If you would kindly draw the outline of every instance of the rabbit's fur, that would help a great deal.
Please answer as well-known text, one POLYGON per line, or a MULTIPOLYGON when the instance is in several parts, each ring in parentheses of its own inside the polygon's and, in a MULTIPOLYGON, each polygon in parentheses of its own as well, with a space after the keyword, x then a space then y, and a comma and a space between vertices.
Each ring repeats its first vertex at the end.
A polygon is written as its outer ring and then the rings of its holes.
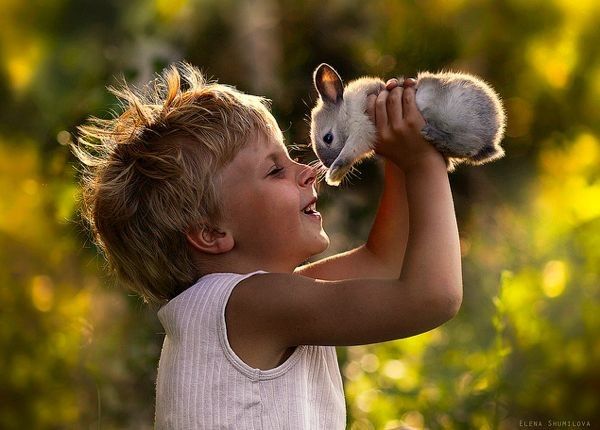
MULTIPOLYGON (((440 151, 446 160, 449 171, 453 171, 456 165, 463 162, 475 165, 482 164, 502 157, 504 152, 500 145, 505 129, 505 113, 499 97, 490 86, 478 78, 464 73, 446 72, 434 74, 427 72, 418 73, 416 88, 416 103, 426 123, 420 133, 440 151)), ((334 69, 326 64, 322 64, 314 71, 314 83, 320 97, 311 113, 311 138, 313 147, 320 160, 329 169, 325 180, 331 185, 338 185, 352 165, 364 158, 372 155, 376 139, 376 129, 366 113, 366 100, 368 95, 377 94, 385 87, 384 82, 377 78, 365 77, 352 81, 344 89, 342 80, 334 69)))

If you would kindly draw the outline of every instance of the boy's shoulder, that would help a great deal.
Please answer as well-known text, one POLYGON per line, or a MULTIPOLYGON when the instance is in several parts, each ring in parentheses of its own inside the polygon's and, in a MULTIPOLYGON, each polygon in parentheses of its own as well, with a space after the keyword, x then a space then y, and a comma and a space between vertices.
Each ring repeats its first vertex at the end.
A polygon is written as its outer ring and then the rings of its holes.
POLYGON ((241 360, 251 367, 266 370, 274 368, 282 364, 292 355, 296 348, 295 346, 287 346, 278 341, 270 332, 263 329, 264 325, 260 324, 261 314, 256 312, 256 308, 261 299, 262 288, 267 288, 275 282, 282 286, 293 282, 291 274, 273 274, 260 271, 254 273, 238 282, 231 293, 225 307, 226 333, 230 347, 241 360))

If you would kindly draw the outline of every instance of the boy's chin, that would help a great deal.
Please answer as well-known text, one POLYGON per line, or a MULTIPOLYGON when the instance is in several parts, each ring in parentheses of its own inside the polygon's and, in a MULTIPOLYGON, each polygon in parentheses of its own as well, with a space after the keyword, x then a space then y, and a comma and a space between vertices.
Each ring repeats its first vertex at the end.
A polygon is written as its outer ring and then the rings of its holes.
POLYGON ((311 258, 320 254, 327 250, 330 244, 330 240, 327 234, 322 230, 319 235, 310 239, 310 243, 307 248, 305 248, 306 253, 303 258, 301 262, 305 262, 311 258))
POLYGON ((312 253, 315 255, 319 254, 323 252, 328 248, 330 244, 330 240, 328 236, 325 232, 326 231, 321 231, 321 233, 319 237, 320 243, 317 251, 312 253))

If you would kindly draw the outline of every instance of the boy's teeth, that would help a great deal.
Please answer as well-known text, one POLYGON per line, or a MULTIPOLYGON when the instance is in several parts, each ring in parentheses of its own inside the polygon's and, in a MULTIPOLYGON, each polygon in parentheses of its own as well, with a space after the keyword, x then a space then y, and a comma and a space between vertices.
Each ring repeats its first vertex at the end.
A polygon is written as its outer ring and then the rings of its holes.
POLYGON ((304 213, 308 213, 307 214, 316 212, 316 205, 317 204, 313 203, 311 204, 305 208, 303 210, 304 213))

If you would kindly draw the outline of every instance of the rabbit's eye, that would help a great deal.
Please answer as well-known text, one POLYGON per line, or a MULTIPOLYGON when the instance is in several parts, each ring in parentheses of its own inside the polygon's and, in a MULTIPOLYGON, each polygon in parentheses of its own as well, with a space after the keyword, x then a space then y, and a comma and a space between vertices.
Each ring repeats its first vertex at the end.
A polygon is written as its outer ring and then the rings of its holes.
POLYGON ((329 132, 323 136, 323 141, 327 144, 331 144, 333 141, 333 134, 330 132, 329 132))

